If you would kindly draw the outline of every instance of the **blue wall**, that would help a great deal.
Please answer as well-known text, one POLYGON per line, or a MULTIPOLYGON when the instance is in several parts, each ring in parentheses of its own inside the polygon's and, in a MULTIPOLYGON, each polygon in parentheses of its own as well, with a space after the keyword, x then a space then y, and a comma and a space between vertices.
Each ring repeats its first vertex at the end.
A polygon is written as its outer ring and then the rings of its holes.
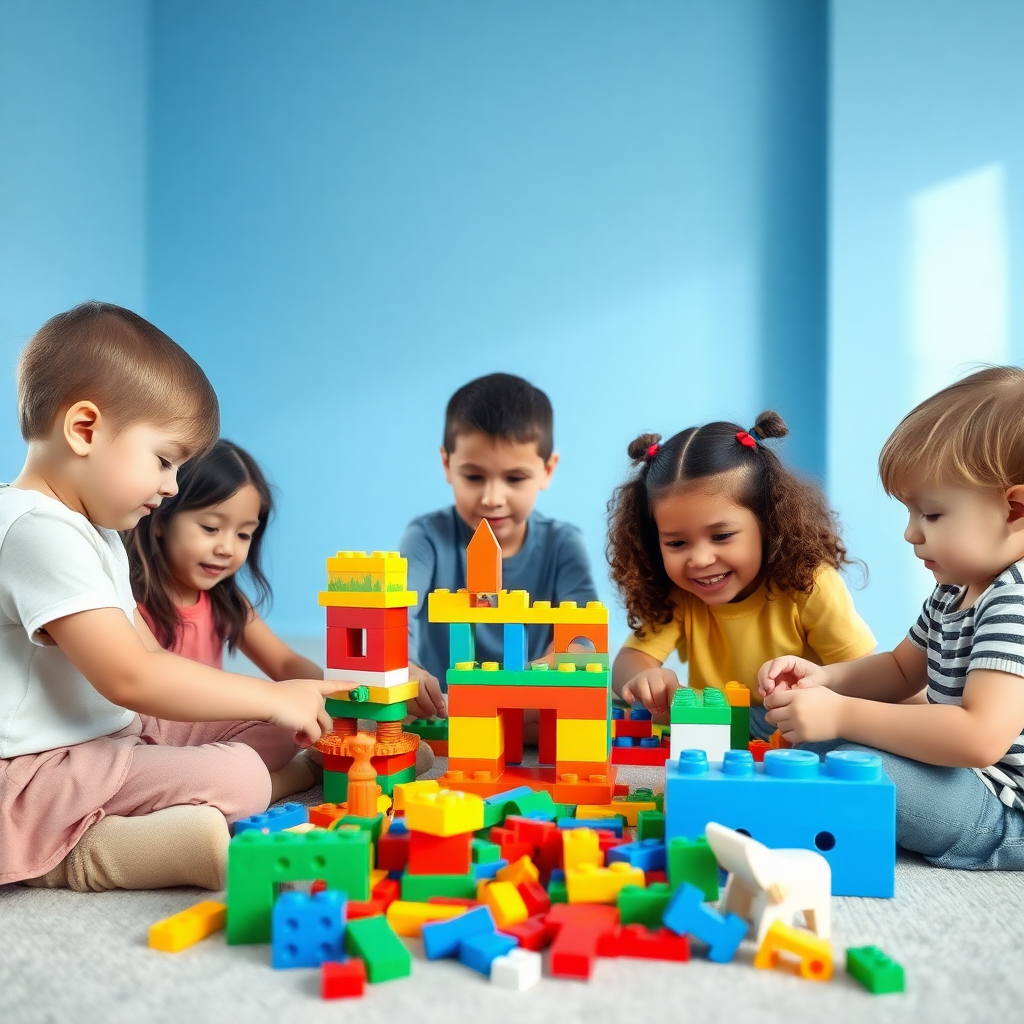
POLYGON ((12 480, 22 465, 24 450, 17 427, 13 372, 17 351, 46 318, 86 298, 101 298, 136 308, 145 307, 148 66, 148 6, 119 0, 90 0, 89 5, 70 0, 0 0, 0 366, 0 480, 12 480))
POLYGON ((904 506, 884 496, 877 481, 876 458, 886 437, 913 405, 973 367, 974 361, 1019 362, 1024 358, 1024 282, 1014 256, 1024 248, 1024 66, 1020 58, 1024 34, 1024 5, 1010 0, 971 2, 836 0, 833 5, 830 206, 830 330, 827 434, 830 494, 847 523, 850 549, 868 562, 872 581, 855 599, 884 646, 894 644, 907 632, 934 581, 901 537, 906 523, 904 506))

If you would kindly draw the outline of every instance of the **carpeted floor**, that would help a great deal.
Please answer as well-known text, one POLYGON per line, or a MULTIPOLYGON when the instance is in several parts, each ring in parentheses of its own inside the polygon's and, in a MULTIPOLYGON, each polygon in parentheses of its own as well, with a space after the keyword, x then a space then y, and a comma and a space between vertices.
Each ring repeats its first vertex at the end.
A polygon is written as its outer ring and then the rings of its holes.
MULTIPOLYGON (((0 1024, 136 1024, 291 1021, 307 1024, 351 1020, 366 1024, 426 1021, 450 1024, 619 1021, 635 1024, 643 1018, 711 1024, 725 1021, 884 1024, 890 1021, 952 1022, 1014 1020, 1024 1001, 1024 878, 1015 874, 940 871, 912 858, 900 858, 897 868, 897 894, 894 900, 835 898, 833 946, 838 965, 847 946, 875 944, 906 967, 908 992, 901 996, 871 997, 840 970, 830 984, 811 983, 779 973, 752 970, 749 943, 732 965, 716 965, 698 958, 684 965, 630 960, 601 960, 590 984, 547 979, 525 994, 492 989, 487 981, 455 962, 426 963, 419 942, 410 940, 415 959, 411 978, 372 987, 362 1001, 321 1002, 316 970, 272 971, 267 946, 226 946, 222 933, 173 956, 152 951, 146 945, 148 925, 212 895, 195 889, 97 894, 0 887, 0 1024)), ((633 788, 653 782, 651 770, 623 769, 619 777, 633 788)), ((319 789, 302 796, 307 804, 321 802, 319 789)))

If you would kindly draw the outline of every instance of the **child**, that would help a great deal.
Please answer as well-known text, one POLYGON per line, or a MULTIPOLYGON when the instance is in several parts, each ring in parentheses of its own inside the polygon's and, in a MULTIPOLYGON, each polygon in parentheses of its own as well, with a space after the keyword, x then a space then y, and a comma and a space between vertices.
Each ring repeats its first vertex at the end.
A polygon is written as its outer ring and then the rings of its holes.
POLYGON ((892 651, 824 669, 795 656, 778 657, 763 666, 758 677, 770 720, 791 743, 843 739, 877 749, 896 788, 896 842, 939 866, 970 869, 1024 869, 1024 535, 1024 371, 1015 367, 992 367, 969 376, 921 403, 900 423, 881 449, 880 474, 884 490, 906 506, 910 519, 904 535, 937 583, 907 637, 892 651), (907 703, 926 687, 926 702, 907 703))
MULTIPOLYGON (((442 694, 448 662, 448 626, 428 623, 426 594, 439 587, 455 591, 466 586, 466 546, 482 519, 487 519, 502 549, 502 584, 505 589, 527 590, 533 600, 589 602, 597 598, 581 533, 574 525, 549 518, 533 510, 538 494, 549 486, 558 460, 553 444, 553 411, 547 395, 521 378, 500 372, 476 379, 457 390, 448 403, 441 457, 446 479, 453 489, 454 506, 418 517, 407 526, 399 548, 408 559, 409 589, 419 593, 421 601, 410 618, 410 669, 421 685, 419 701, 410 703, 410 710, 422 718, 446 714, 442 694)), ((476 652, 478 661, 502 661, 502 626, 476 626, 476 652)), ((529 657, 535 661, 551 651, 552 628, 529 628, 529 657)))
POLYGON ((856 611, 838 569, 848 562, 835 519, 819 489, 793 475, 763 442, 786 436, 787 428, 776 412, 764 412, 749 432, 730 422, 717 422, 684 430, 660 445, 660 435, 641 435, 627 450, 640 472, 616 490, 610 505, 609 557, 612 578, 624 594, 629 624, 635 631, 613 661, 613 690, 630 703, 638 699, 653 713, 665 714, 679 683, 675 672, 660 667, 674 648, 689 665, 689 685, 696 689, 737 681, 752 689, 751 733, 759 739, 770 735, 756 685, 757 668, 774 652, 795 649, 814 662, 827 663, 860 657, 874 650, 875 640, 856 611))
POLYGON ((0 879, 87 890, 195 885, 216 889, 223 885, 229 821, 266 810, 272 795, 272 774, 292 760, 296 741, 307 747, 332 725, 323 700, 339 683, 297 678, 278 683, 230 674, 163 651, 135 607, 124 547, 116 531, 130 529, 176 493, 177 468, 216 439, 219 421, 216 395, 198 365, 168 337, 133 312, 91 301, 50 319, 31 339, 19 359, 17 375, 19 423, 29 449, 24 468, 13 484, 0 487, 0 879), (176 722, 208 722, 182 733, 176 722))

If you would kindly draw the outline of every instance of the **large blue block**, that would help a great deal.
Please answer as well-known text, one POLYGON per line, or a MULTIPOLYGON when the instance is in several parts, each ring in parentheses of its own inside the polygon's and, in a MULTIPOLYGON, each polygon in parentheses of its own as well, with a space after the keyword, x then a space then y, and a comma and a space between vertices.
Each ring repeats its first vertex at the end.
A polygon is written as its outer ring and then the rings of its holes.
POLYGON ((300 892, 285 892, 278 897, 272 908, 272 964, 275 969, 299 967, 318 967, 322 962, 343 960, 346 901, 345 894, 331 889, 311 895, 300 892))
POLYGON ((269 808, 266 812, 234 821, 233 834, 238 835, 246 831, 255 830, 265 830, 270 833, 282 831, 295 825, 308 822, 308 808, 301 803, 291 802, 280 806, 269 808))
POLYGON ((503 656, 502 669, 506 671, 525 671, 528 663, 527 644, 527 634, 525 625, 517 623, 505 623, 503 629, 503 656))
POLYGON ((666 764, 665 811, 665 838, 701 836, 709 820, 743 831, 770 848, 803 848, 821 853, 831 865, 833 895, 888 897, 894 896, 895 854, 895 786, 885 774, 879 756, 859 751, 834 751, 827 754, 824 763, 813 752, 801 750, 768 750, 762 764, 756 764, 748 751, 728 750, 721 765, 709 766, 704 750, 684 750, 677 759, 666 764))
POLYGON ((712 907, 704 904, 704 893, 691 883, 684 883, 673 894, 663 914, 663 925, 678 934, 689 934, 708 945, 708 958, 714 962, 725 963, 732 960, 748 929, 747 922, 735 914, 722 915, 712 907))
POLYGON ((494 919, 489 907, 481 906, 453 918, 424 924, 421 932, 425 954, 428 960, 456 956, 461 942, 476 934, 484 932, 493 933, 496 928, 494 919))
POLYGON ((503 956, 518 945, 517 938, 494 931, 488 932, 482 931, 466 938, 459 944, 458 958, 463 965, 489 977, 493 960, 499 956, 503 956))

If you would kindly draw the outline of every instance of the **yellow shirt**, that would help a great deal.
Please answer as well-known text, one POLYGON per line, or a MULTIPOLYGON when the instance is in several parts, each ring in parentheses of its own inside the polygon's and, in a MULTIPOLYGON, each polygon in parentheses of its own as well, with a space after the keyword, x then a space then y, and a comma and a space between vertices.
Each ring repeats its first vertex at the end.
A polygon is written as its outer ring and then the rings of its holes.
POLYGON ((778 655, 793 654, 822 665, 866 656, 877 644, 868 626, 858 614, 840 573, 826 566, 817 573, 812 593, 776 594, 769 601, 764 584, 742 601, 712 606, 677 588, 672 591, 673 620, 664 626, 645 626, 643 640, 631 635, 623 646, 644 652, 663 663, 675 648, 681 661, 689 663, 689 684, 697 690, 709 685, 721 688, 727 681, 739 681, 750 689, 753 703, 762 704, 757 688, 757 672, 763 663, 778 655))

